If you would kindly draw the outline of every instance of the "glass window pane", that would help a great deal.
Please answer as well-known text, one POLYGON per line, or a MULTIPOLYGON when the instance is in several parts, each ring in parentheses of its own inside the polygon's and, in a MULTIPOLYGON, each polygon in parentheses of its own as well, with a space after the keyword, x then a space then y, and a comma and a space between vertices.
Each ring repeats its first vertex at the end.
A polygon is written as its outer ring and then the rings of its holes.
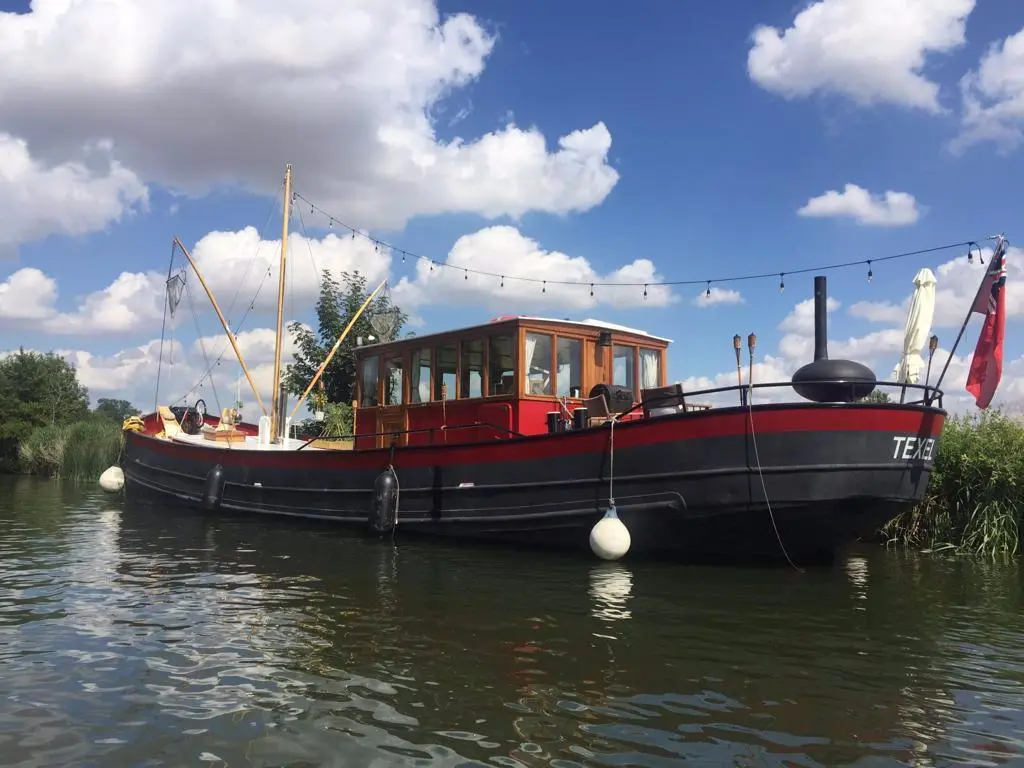
POLYGON ((613 349, 613 384, 615 385, 627 387, 631 389, 635 389, 635 348, 631 346, 615 345, 613 349))
POLYGON ((457 390, 457 348, 455 344, 439 346, 435 351, 436 357, 434 371, 434 400, 452 400, 456 398, 457 390))
POLYGON ((411 358, 410 381, 410 403, 428 403, 431 398, 431 350, 427 348, 413 351, 411 358))
POLYGON ((510 335, 489 337, 488 367, 489 395, 513 395, 515 391, 515 337, 510 335))
POLYGON ((557 345, 558 352, 557 357, 558 366, 556 378, 557 394, 562 397, 582 398, 582 342, 578 339, 559 337, 557 345))
POLYGON ((404 368, 402 359, 399 357, 387 359, 385 365, 385 405, 398 405, 403 403, 404 379, 404 368))
POLYGON ((483 367, 483 339, 475 339, 461 342, 461 378, 459 394, 461 398, 482 397, 483 367))
POLYGON ((365 358, 362 363, 361 380, 361 396, 360 405, 366 407, 372 407, 378 405, 379 360, 377 355, 365 358))
POLYGON ((550 334, 527 333, 525 340, 525 358, 527 362, 525 388, 525 394, 552 395, 552 374, 551 370, 552 350, 552 338, 550 334))

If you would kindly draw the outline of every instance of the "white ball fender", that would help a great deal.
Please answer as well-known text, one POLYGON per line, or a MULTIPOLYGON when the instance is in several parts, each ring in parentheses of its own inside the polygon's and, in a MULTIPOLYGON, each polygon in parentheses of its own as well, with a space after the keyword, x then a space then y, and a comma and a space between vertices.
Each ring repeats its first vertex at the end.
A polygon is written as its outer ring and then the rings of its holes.
POLYGON ((115 493, 119 491, 123 488, 125 483, 123 470, 119 466, 115 465, 109 468, 102 473, 99 479, 99 484, 102 490, 109 493, 115 493))
POLYGON ((617 516, 616 508, 612 506, 607 511, 604 517, 593 526, 589 539, 592 551, 599 557, 605 560, 617 560, 627 553, 631 545, 631 537, 628 529, 617 516))

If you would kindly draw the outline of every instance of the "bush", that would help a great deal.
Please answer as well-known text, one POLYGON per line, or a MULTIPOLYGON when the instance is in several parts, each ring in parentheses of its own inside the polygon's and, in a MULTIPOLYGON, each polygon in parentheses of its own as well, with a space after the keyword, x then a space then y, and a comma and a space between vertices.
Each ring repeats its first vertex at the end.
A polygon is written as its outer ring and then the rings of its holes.
POLYGON ((881 530, 889 544, 928 550, 949 550, 961 553, 992 556, 1017 554, 1020 548, 1021 515, 1024 507, 1024 424, 997 410, 948 419, 944 428, 926 496, 920 505, 888 522, 881 530))
POLYGON ((123 443, 122 425, 110 421, 90 420, 67 425, 50 425, 35 429, 19 446, 19 455, 22 472, 44 475, 79 482, 97 481, 103 471, 118 461, 123 443))

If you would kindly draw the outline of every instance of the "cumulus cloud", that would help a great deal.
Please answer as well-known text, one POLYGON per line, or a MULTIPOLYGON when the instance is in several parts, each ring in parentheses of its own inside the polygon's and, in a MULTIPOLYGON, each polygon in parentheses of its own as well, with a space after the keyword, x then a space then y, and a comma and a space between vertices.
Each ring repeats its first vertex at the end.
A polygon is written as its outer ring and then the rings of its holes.
MULTIPOLYGON (((482 75, 497 37, 470 13, 441 16, 433 0, 303 0, 300 8, 262 0, 214 5, 198 0, 80 0, 36 0, 27 14, 0 14, 0 128, 28 140, 40 168, 64 162, 86 143, 103 139, 121 162, 99 178, 94 191, 110 203, 88 202, 92 226, 101 225, 143 191, 138 179, 196 195, 222 185, 268 194, 278 191, 285 162, 294 163, 296 189, 334 213, 366 227, 399 227, 412 216, 457 211, 492 217, 542 211, 560 214, 588 209, 602 202, 619 179, 607 161, 612 136, 602 121, 570 131, 550 146, 538 127, 505 124, 479 137, 440 138, 432 116, 450 105, 463 109, 464 90, 482 75)), ((51 194, 77 200, 70 174, 65 171, 51 194)), ((82 214, 65 213, 61 231, 80 231, 82 214)), ((45 220, 19 224, 31 233, 55 230, 45 220)), ((13 195, 0 192, 0 211, 13 195)), ((24 145, 14 144, 25 164, 24 145)))
POLYGON ((801 216, 811 218, 847 218, 852 219, 863 225, 874 226, 904 226, 917 222, 921 214, 914 196, 905 192, 887 191, 881 195, 874 195, 858 185, 847 183, 842 192, 831 190, 810 199, 796 212, 801 216))
MULTIPOLYGON (((255 421, 259 414, 259 409, 226 338, 221 334, 199 338, 188 344, 166 338, 163 344, 163 363, 160 367, 159 399, 161 404, 192 403, 198 398, 204 398, 210 411, 232 405, 240 393, 246 418, 255 421)), ((146 412, 153 408, 161 350, 160 339, 154 339, 109 355, 98 355, 82 349, 58 349, 58 353, 75 366, 79 381, 88 388, 92 399, 109 396, 127 399, 146 412)), ((237 334, 236 340, 265 405, 269 409, 273 371, 274 329, 257 328, 237 334)), ((286 334, 282 358, 283 367, 293 361, 294 346, 286 334)))
POLYGON ((679 300, 669 287, 656 284, 662 280, 651 260, 640 258, 606 273, 598 272, 586 258, 542 249, 538 243, 511 226, 491 226, 457 240, 444 262, 419 261, 413 279, 403 278, 392 292, 400 306, 418 307, 428 302, 466 304, 471 303, 506 310, 512 307, 537 311, 545 309, 584 310, 601 304, 616 308, 644 306, 661 307, 679 300), (608 286, 600 283, 633 283, 628 286, 608 286), (474 270, 491 274, 475 274, 467 270, 474 270), (530 278, 530 280, 513 279, 512 276, 530 278))
POLYGON ((696 295, 692 300, 692 304, 701 308, 719 305, 733 305, 745 302, 739 291, 731 289, 724 289, 716 287, 710 287, 696 295))
POLYGON ((1004 150, 1016 148, 1024 137, 1024 28, 989 47, 976 68, 961 79, 963 106, 961 133, 951 142, 951 149, 958 152, 975 143, 991 141, 1004 150))
MULTIPOLYGON (((432 305, 457 303, 506 310, 581 310, 603 305, 615 308, 664 307, 678 300, 648 259, 638 259, 607 272, 600 272, 585 258, 547 250, 512 226, 494 226, 458 238, 445 262, 418 261, 414 276, 393 283, 392 293, 397 303, 411 312, 432 305), (468 272, 461 268, 493 273, 494 277, 468 272), (600 283, 633 283, 612 286, 600 283), (502 281, 504 269, 511 275, 502 281), (514 278, 527 276, 532 282, 514 278)), ((109 286, 81 297, 72 311, 59 311, 57 281, 36 268, 18 270, 0 285, 0 329, 17 330, 26 329, 64 335, 143 333, 158 330, 163 320, 166 272, 122 272, 109 286)), ((280 240, 263 240, 253 226, 236 232, 211 231, 189 251, 232 328, 244 317, 268 319, 276 307, 279 269, 280 240)), ((390 277, 394 253, 364 237, 330 233, 320 239, 290 234, 285 307, 300 312, 312 307, 317 299, 323 273, 361 272, 370 287, 390 277)), ((183 255, 176 256, 176 270, 181 268, 188 284, 171 325, 191 324, 193 313, 217 328, 207 296, 183 255)), ((713 288, 713 302, 732 303, 741 300, 738 294, 713 288)))
POLYGON ((975 0, 905 0, 896 4, 888 0, 819 0, 801 9, 787 30, 761 24, 753 32, 753 44, 748 55, 748 72, 751 79, 763 88, 789 98, 806 97, 816 92, 840 94, 862 105, 886 103, 940 113, 939 86, 922 74, 929 54, 949 53, 965 43, 965 22, 975 5, 975 0))
MULTIPOLYGON (((69 148, 69 154, 76 158, 47 163, 32 158, 26 142, 2 131, 6 108, 0 97, 0 144, 0 257, 13 255, 16 245, 42 239, 50 234, 81 235, 98 230, 147 205, 148 195, 146 187, 134 173, 112 159, 110 143, 92 143, 83 139, 83 147, 69 148)), ((0 14, 0 30, 3 26, 5 14, 0 14)), ((0 34, 0 49, 4 37, 0 34)))

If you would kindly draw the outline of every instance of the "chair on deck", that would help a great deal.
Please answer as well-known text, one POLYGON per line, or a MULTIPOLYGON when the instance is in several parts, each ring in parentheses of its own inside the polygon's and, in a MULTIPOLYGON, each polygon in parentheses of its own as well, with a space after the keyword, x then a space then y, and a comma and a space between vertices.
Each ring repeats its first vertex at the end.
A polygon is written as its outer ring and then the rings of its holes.
POLYGON ((675 414, 687 411, 682 385, 678 383, 665 386, 641 390, 641 400, 644 416, 648 418, 675 414))
POLYGON ((594 426, 606 423, 610 419, 611 415, 607 401, 603 394, 598 395, 584 399, 582 402, 582 407, 587 409, 587 417, 588 426, 594 426))
POLYGON ((158 406, 158 414, 161 420, 163 427, 163 435, 170 440, 184 433, 179 423, 170 408, 166 406, 158 406))

